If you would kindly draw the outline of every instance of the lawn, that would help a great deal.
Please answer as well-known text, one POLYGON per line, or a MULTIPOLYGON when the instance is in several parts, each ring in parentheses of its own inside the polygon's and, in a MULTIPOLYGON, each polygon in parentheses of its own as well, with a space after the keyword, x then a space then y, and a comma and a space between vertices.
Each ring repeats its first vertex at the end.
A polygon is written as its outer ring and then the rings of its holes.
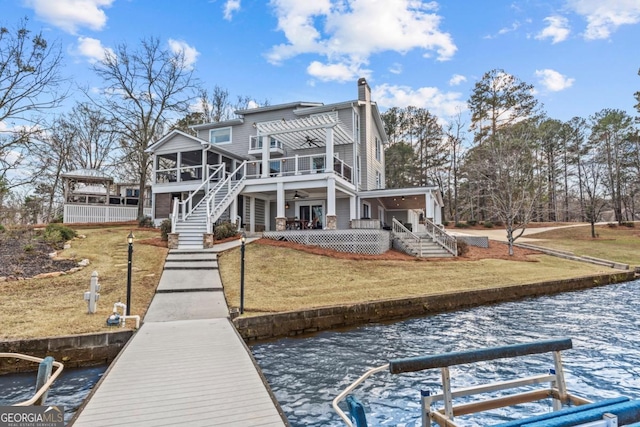
MULTIPOLYGON (((283 311, 392 298, 397 298, 528 283, 585 276, 613 270, 590 264, 569 261, 545 255, 530 255, 519 261, 499 259, 415 261, 350 260, 310 254, 297 250, 261 244, 257 242, 246 246, 245 265, 245 313, 252 314, 283 311)), ((230 306, 239 306, 240 260, 239 249, 233 249, 219 256, 219 266, 227 300, 230 306)))
POLYGON ((534 243, 540 246, 572 252, 578 255, 583 255, 615 261, 635 266, 640 266, 640 224, 635 223, 635 227, 600 225, 595 226, 597 238, 592 238, 590 226, 569 227, 526 236, 540 240, 534 243))
MULTIPOLYGON (((91 265, 74 273, 52 278, 0 282, 0 340, 56 336, 107 331, 106 319, 111 314, 114 302, 126 300, 127 258, 127 236, 130 230, 125 227, 108 227, 110 228, 78 229, 78 233, 87 237, 73 239, 70 248, 60 252, 59 256, 76 260, 89 259, 91 265), (93 271, 98 271, 101 287, 97 313, 87 315, 87 304, 83 299, 84 292, 89 290, 90 279, 93 271)), ((132 267, 132 293, 131 314, 144 315, 158 284, 167 249, 140 243, 145 239, 159 237, 159 230, 134 230, 135 237, 132 267)))

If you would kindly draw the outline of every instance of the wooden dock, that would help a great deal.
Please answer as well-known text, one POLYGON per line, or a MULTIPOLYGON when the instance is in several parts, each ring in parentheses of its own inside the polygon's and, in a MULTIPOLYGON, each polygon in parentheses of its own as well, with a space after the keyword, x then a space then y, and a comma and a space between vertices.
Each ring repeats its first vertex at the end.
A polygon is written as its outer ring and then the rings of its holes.
MULTIPOLYGON (((171 251, 167 259, 172 267, 169 274, 164 274, 143 325, 109 369, 71 425, 78 427, 94 427, 119 425, 149 427, 182 425, 187 426, 289 426, 255 363, 248 349, 221 307, 226 307, 216 267, 210 269, 184 270, 180 281, 176 281, 175 263, 182 257, 171 251)), ((215 252, 208 252, 214 261, 215 252)))

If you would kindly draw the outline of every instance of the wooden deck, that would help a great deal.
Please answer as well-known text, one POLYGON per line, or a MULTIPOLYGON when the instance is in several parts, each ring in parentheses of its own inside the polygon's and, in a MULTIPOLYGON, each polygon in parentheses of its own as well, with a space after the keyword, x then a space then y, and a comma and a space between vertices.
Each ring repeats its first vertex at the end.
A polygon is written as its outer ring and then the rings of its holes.
MULTIPOLYGON (((220 310, 210 310, 211 318, 201 318, 207 307, 183 307, 184 320, 174 320, 177 312, 174 306, 169 321, 160 321, 163 305, 155 311, 154 321, 146 321, 113 364, 73 424, 75 427, 124 426, 243 426, 284 426, 288 425, 272 397, 247 348, 226 316, 220 316, 220 310)), ((206 271, 184 271, 185 276, 196 276, 209 285, 214 282, 210 274, 218 274, 217 270, 206 271)), ((193 291, 199 294, 207 293, 211 297, 225 299, 221 290, 205 291, 193 291)), ((160 281, 164 293, 155 296, 169 297, 172 284, 160 281)), ((175 284, 177 292, 175 296, 185 296, 184 281, 175 284)), ((202 298, 200 303, 205 304, 211 298, 202 298)))

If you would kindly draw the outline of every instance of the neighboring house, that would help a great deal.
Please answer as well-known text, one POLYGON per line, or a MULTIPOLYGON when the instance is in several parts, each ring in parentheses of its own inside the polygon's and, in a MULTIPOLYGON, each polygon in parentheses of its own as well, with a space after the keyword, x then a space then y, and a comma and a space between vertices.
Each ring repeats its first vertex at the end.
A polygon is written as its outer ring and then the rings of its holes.
MULTIPOLYGON (((128 183, 115 183, 112 178, 95 169, 79 169, 62 174, 64 193, 64 204, 63 223, 123 222, 137 220, 138 206, 140 201, 138 184, 128 183)), ((145 216, 151 216, 151 190, 150 186, 145 189, 145 194, 143 199, 145 216)))
MULTIPOLYGON (((442 199, 438 188, 434 186, 405 189, 385 189, 384 145, 388 141, 377 106, 371 99, 371 91, 365 79, 358 79, 358 99, 328 105, 310 102, 297 102, 237 111, 238 119, 192 126, 197 133, 195 137, 177 130, 171 131, 147 149, 153 156, 152 215, 156 223, 171 217, 174 232, 179 234, 180 248, 202 247, 203 234, 210 233, 218 220, 237 222, 249 233, 265 232, 265 237, 274 237, 273 233, 297 235, 315 233, 316 239, 341 240, 333 230, 369 229, 378 232, 391 229, 395 219, 417 232, 430 231, 441 222, 442 199)), ((390 231, 385 231, 387 242, 390 231)))

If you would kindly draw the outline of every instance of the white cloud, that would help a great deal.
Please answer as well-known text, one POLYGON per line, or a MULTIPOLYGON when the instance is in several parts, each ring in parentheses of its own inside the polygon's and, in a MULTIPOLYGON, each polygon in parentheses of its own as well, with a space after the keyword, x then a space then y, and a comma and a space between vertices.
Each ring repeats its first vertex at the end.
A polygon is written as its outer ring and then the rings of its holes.
POLYGON ((103 46, 100 40, 88 37, 78 37, 78 43, 76 53, 83 56, 87 58, 90 63, 98 62, 103 60, 106 54, 114 55, 114 51, 110 48, 107 48, 103 46))
POLYGON ((441 17, 435 13, 437 9, 437 3, 414 0, 388 0, 384 2, 368 0, 320 0, 310 1, 288 0, 272 0, 271 4, 278 19, 278 30, 283 32, 288 42, 274 46, 266 55, 270 63, 277 64, 301 54, 316 54, 326 58, 324 66, 320 61, 313 61, 307 71, 318 71, 319 65, 323 65, 323 75, 328 77, 333 73, 340 82, 347 71, 357 69, 368 62, 370 55, 387 51, 405 53, 415 49, 421 49, 427 58, 434 51, 440 61, 451 59, 457 49, 450 35, 440 30, 441 17), (342 72, 335 72, 338 65, 342 66, 342 72))
POLYGON ((551 16, 545 18, 544 21, 548 23, 548 26, 535 36, 536 39, 543 40, 549 38, 552 40, 552 44, 558 43, 566 40, 570 32, 567 18, 560 16, 551 16))
POLYGON ((454 74, 449 81, 449 85, 452 86, 456 86, 462 83, 467 81, 467 79, 465 76, 458 74, 454 74))
POLYGON ((98 31, 103 29, 106 23, 107 19, 104 9, 110 7, 115 0, 25 0, 25 5, 33 9, 37 17, 42 20, 62 29, 68 33, 75 34, 80 27, 84 27, 98 31))
POLYGON ((240 10, 241 6, 241 0, 228 0, 225 2, 224 9, 224 19, 231 21, 234 13, 240 10))
POLYGON ((536 70, 535 75, 539 78, 539 82, 548 90, 554 92, 561 91, 568 88, 572 86, 575 80, 574 78, 567 78, 567 76, 563 75, 556 71, 551 69, 544 69, 542 70, 536 70))
POLYGON ((370 72, 361 68, 358 64, 346 64, 342 63, 324 64, 318 61, 313 61, 307 68, 307 73, 312 76, 322 81, 331 81, 346 82, 356 80, 359 76, 369 77, 370 72))
POLYGON ((422 87, 415 90, 407 86, 403 86, 383 84, 372 88, 372 97, 380 106, 387 107, 395 106, 400 107, 413 106, 427 109, 440 118, 444 119, 456 116, 459 112, 467 110, 467 104, 462 98, 462 93, 456 92, 441 92, 438 88, 432 87, 422 87))
POLYGON ((598 0, 567 0, 568 5, 572 10, 586 19, 587 23, 587 27, 584 34, 584 38, 588 40, 602 39, 606 39, 621 25, 628 25, 640 23, 640 2, 637 0, 610 0, 606 1, 598 0))
POLYGON ((389 68, 389 72, 393 74, 401 74, 403 70, 403 68, 402 64, 398 63, 395 63, 389 68))
POLYGON ((174 54, 178 54, 182 53, 184 55, 185 65, 188 68, 193 68, 193 66, 197 60, 198 55, 200 54, 196 49, 185 42, 179 40, 169 39, 168 43, 171 50, 174 54))
POLYGON ((486 39, 492 39, 505 34, 516 31, 521 25, 520 21, 515 21, 511 26, 502 28, 494 35, 487 35, 483 37, 486 39))

